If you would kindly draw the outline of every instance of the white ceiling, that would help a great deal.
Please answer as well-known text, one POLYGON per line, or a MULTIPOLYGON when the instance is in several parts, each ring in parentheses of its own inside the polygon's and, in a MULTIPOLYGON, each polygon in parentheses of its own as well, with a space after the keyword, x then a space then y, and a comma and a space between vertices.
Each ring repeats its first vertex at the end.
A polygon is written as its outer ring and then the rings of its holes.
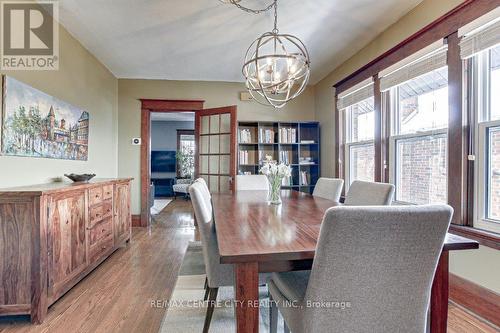
MULTIPOLYGON (((256 15, 243 12, 232 5, 224 4, 217 0, 61 0, 60 5, 60 22, 118 78, 224 81, 242 82, 241 67, 246 50, 252 41, 261 34, 272 29, 272 13, 256 15)), ((279 28, 281 32, 295 34, 306 44, 312 61, 312 72, 311 83, 316 83, 349 57, 358 51, 381 32, 418 4, 422 0, 279 0, 279 28)), ((242 4, 260 6, 270 0, 242 0, 242 4)))
POLYGON ((151 114, 151 121, 194 121, 194 112, 154 112, 152 113, 151 114))

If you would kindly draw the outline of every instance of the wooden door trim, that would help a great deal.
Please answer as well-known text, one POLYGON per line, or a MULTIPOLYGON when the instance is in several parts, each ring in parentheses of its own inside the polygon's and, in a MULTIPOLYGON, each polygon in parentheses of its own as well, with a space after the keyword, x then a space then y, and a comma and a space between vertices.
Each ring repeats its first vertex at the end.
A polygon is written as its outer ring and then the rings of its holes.
POLYGON ((150 223, 150 213, 148 203, 150 192, 151 173, 150 169, 151 127, 151 113, 156 112, 195 112, 203 109, 204 104, 204 100, 176 100, 154 99, 139 99, 141 102, 141 142, 142 140, 140 157, 141 161, 140 173, 141 205, 141 212, 139 220, 133 220, 134 222, 139 221, 139 225, 134 224, 134 226, 147 227, 150 223))

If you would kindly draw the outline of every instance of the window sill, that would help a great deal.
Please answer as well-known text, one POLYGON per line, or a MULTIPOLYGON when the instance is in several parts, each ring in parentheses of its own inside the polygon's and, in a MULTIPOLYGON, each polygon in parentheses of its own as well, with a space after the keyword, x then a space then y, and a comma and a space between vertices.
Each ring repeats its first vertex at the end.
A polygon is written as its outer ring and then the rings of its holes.
POLYGON ((481 245, 489 247, 495 249, 500 250, 500 234, 495 233, 482 230, 476 229, 472 227, 453 224, 451 224, 449 230, 451 233, 472 239, 478 241, 481 245))

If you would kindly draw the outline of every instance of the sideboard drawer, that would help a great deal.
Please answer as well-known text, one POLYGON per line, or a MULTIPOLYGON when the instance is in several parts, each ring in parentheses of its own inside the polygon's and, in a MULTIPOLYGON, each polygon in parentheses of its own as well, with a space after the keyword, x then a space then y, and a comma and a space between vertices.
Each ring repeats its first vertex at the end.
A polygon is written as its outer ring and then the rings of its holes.
POLYGON ((90 206, 100 203, 103 199, 103 188, 101 187, 94 187, 89 190, 89 205, 92 205, 90 206))
POLYGON ((110 235, 100 239, 94 244, 90 246, 89 256, 90 262, 92 262, 96 261, 103 256, 108 254, 109 252, 113 250, 114 243, 113 234, 110 235))
POLYGON ((93 207, 92 208, 91 206, 89 216, 90 214, 89 220, 90 218, 90 226, 91 228, 97 223, 103 219, 104 215, 104 209, 103 205, 98 205, 93 207))
POLYGON ((112 199, 113 197, 113 185, 105 185, 107 186, 103 186, 103 200, 112 199))
POLYGON ((111 218, 109 218, 102 221, 95 225, 90 229, 89 236, 89 242, 91 247, 103 239, 113 235, 113 223, 111 218))
POLYGON ((112 200, 107 200, 102 203, 103 211, 103 218, 111 217, 113 213, 113 204, 112 200))

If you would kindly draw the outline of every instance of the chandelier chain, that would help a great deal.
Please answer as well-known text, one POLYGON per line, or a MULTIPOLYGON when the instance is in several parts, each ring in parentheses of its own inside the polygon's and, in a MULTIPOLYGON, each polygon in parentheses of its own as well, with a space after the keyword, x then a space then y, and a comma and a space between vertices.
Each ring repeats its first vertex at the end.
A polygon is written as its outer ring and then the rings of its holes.
POLYGON ((245 7, 239 4, 239 1, 235 0, 230 0, 230 3, 234 5, 238 8, 244 11, 249 13, 258 14, 269 11, 272 8, 276 5, 277 0, 274 0, 271 4, 264 8, 260 9, 254 9, 245 7))
POLYGON ((277 0, 274 0, 274 4, 273 2, 274 8, 274 26, 273 33, 277 34, 279 32, 277 27, 278 19, 278 11, 277 0))

